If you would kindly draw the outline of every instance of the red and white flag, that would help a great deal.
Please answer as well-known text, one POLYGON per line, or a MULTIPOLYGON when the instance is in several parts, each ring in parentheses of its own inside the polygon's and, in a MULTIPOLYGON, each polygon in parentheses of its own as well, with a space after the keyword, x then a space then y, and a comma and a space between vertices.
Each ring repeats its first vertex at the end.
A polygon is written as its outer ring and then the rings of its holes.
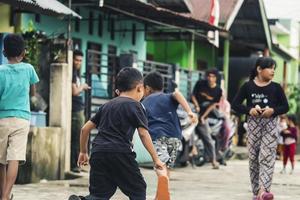
POLYGON ((220 9, 219 0, 210 0, 211 5, 210 7, 210 11, 209 24, 216 26, 218 26, 220 13, 220 9))
MULTIPOLYGON (((210 9, 209 24, 213 25, 214 26, 218 27, 220 14, 220 9, 219 0, 210 0, 210 5, 211 3, 210 9)), ((219 32, 217 31, 209 31, 208 33, 209 41, 217 47, 219 47, 219 32)))

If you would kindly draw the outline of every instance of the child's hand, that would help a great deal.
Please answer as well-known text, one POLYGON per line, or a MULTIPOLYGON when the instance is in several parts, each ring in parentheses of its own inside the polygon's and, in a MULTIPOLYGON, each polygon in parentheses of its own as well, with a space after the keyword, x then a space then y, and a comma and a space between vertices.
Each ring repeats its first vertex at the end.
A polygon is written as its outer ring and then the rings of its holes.
POLYGON ((249 112, 250 115, 254 117, 256 117, 260 115, 262 111, 261 110, 260 108, 251 108, 251 110, 249 112))
POLYGON ((198 117, 195 113, 191 112, 189 112, 188 115, 190 118, 191 122, 195 124, 198 123, 198 117))
POLYGON ((274 109, 272 108, 266 107, 268 108, 264 108, 262 113, 262 117, 269 118, 273 115, 274 111, 274 109))
POLYGON ((78 167, 80 167, 88 165, 89 161, 89 158, 87 153, 82 153, 80 152, 77 163, 78 167))
POLYGON ((168 177, 168 173, 166 165, 165 164, 163 169, 158 169, 156 168, 155 170, 158 177, 164 176, 162 177, 168 177))
POLYGON ((164 167, 165 163, 163 163, 160 159, 156 159, 158 160, 154 161, 154 168, 157 169, 162 170, 164 167))

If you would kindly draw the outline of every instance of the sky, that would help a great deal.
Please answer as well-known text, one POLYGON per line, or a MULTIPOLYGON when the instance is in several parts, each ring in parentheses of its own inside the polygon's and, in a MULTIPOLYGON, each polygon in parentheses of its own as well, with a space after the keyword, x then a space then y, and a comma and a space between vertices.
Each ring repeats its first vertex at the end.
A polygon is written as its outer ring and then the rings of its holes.
POLYGON ((300 0, 264 0, 266 12, 267 12, 267 16, 269 19, 274 18, 283 18, 294 19, 300 22, 300 0))

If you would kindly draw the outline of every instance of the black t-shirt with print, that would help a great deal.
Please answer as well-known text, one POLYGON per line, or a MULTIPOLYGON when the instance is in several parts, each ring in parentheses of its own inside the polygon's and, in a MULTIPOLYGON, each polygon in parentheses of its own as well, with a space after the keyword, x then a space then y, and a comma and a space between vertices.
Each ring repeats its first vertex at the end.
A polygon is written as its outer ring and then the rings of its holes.
POLYGON ((146 117, 146 113, 141 103, 127 97, 116 97, 109 102, 101 106, 95 116, 91 118, 91 121, 97 125, 98 133, 92 144, 92 153, 99 152, 116 152, 127 153, 133 151, 133 146, 132 141, 134 132, 137 128, 142 127, 148 130, 148 122, 146 117))
POLYGON ((273 82, 265 86, 257 86, 253 80, 250 80, 243 85, 240 90, 235 97, 232 103, 232 108, 236 111, 243 114, 249 114, 250 109, 258 105, 262 108, 269 107, 274 109, 274 113, 273 116, 281 115, 287 112, 289 108, 286 96, 280 84, 273 82), (246 98, 246 105, 241 104, 246 98))
POLYGON ((213 104, 211 103, 215 103, 219 102, 222 95, 222 91, 220 87, 218 86, 212 88, 208 85, 208 81, 206 80, 201 80, 197 82, 193 90, 193 95, 195 96, 200 107, 200 115, 201 115, 205 112, 209 105, 213 104))
MULTIPOLYGON (((83 101, 82 96, 78 95, 80 96, 72 96, 72 111, 74 112, 76 112, 80 111, 84 109, 84 105, 83 101)), ((80 86, 80 76, 79 78, 78 72, 77 70, 73 70, 72 84, 77 84, 75 85, 80 86)))

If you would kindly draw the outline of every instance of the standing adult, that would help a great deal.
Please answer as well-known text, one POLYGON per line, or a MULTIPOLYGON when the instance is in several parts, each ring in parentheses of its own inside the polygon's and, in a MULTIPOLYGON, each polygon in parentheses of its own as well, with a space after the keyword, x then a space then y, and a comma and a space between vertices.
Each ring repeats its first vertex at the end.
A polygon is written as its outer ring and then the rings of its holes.
POLYGON ((79 173, 80 169, 77 165, 77 159, 79 154, 80 148, 79 150, 80 144, 80 133, 81 129, 85 122, 84 109, 84 103, 81 95, 83 91, 90 89, 90 87, 85 83, 81 83, 80 76, 81 68, 82 64, 83 54, 80 50, 74 50, 73 55, 73 68, 72 89, 72 118, 71 139, 71 171, 79 173))
MULTIPOLYGON (((222 95, 222 89, 218 86, 217 82, 217 78, 219 74, 217 69, 213 68, 206 71, 206 80, 199 80, 196 84, 193 90, 192 99, 193 104, 194 104, 197 111, 199 113, 200 119, 203 119, 202 116, 211 105, 219 102, 222 95)), ((216 160, 216 156, 215 143, 211 135, 211 130, 209 126, 208 121, 204 119, 205 120, 201 120, 196 129, 197 133, 201 138, 208 153, 209 158, 212 163, 214 169, 218 169, 219 166, 216 160)))

